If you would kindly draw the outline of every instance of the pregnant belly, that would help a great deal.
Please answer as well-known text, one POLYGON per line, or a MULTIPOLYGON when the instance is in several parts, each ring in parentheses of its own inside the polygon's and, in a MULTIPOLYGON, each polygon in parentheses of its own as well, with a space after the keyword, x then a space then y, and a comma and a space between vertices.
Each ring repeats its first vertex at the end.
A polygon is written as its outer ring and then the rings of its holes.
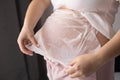
POLYGON ((80 43, 81 43, 85 36, 88 32, 89 30, 90 32, 91 27, 87 20, 83 17, 79 15, 78 17, 77 17, 72 14, 63 15, 62 14, 60 15, 55 16, 53 14, 52 17, 49 17, 42 28, 41 31, 42 36, 44 40, 43 39, 44 43, 45 44, 47 49, 51 48, 51 45, 53 48, 53 46, 61 48, 64 47, 69 48, 67 47, 72 48, 77 48, 80 43))
POLYGON ((51 24, 48 25, 48 24, 42 28, 41 32, 44 43, 45 44, 47 49, 50 48, 54 47, 52 46, 62 48, 62 47, 66 48, 64 47, 68 48, 69 47, 67 46, 72 47, 76 45, 78 44, 74 44, 79 40, 83 40, 82 39, 84 35, 85 30, 86 32, 86 28, 81 27, 80 29, 80 25, 78 29, 78 27, 74 28, 73 27, 73 26, 66 23, 64 24, 60 24, 56 22, 57 23, 51 24), (66 26, 70 25, 69 26, 69 27, 66 26), (66 24, 68 25, 65 25, 66 24), (69 45, 70 44, 72 45, 69 45))
POLYGON ((46 51, 49 56, 65 63, 66 64, 70 62, 72 60, 77 56, 81 54, 88 53, 89 51, 96 50, 98 47, 99 49, 100 42, 98 38, 100 38, 99 35, 97 39, 96 34, 97 36, 96 32, 97 32, 90 24, 85 18, 80 15, 79 16, 71 14, 63 15, 61 14, 59 15, 53 15, 47 19, 45 23, 41 29, 40 32, 42 41, 46 51), (64 19, 63 17, 64 16, 64 19))

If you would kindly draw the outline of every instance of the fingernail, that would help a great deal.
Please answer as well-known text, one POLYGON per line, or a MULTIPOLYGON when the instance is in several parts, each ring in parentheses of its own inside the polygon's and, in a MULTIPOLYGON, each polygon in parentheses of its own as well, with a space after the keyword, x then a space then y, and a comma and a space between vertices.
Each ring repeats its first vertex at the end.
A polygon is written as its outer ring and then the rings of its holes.
POLYGON ((64 70, 64 73, 68 74, 68 71, 66 70, 64 70))
POLYGON ((40 46, 38 43, 37 45, 38 49, 40 46))
POLYGON ((67 73, 68 73, 69 69, 67 69, 63 70, 67 73))
POLYGON ((73 67, 71 66, 66 67, 69 69, 73 67))
POLYGON ((33 56, 33 54, 28 54, 29 56, 33 56))
POLYGON ((69 75, 70 78, 75 78, 71 75, 69 75))
POLYGON ((64 71, 65 72, 67 72, 66 68, 64 71))

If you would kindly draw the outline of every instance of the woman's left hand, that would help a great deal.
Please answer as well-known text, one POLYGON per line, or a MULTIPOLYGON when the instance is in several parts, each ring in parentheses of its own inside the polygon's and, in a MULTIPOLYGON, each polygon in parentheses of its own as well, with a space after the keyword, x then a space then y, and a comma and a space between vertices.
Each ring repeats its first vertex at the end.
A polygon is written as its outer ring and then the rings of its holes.
POLYGON ((86 77, 97 71, 97 70, 101 65, 102 67, 103 61, 103 59, 102 58, 98 58, 100 57, 95 53, 90 54, 92 53, 87 53, 89 54, 84 54, 79 56, 72 61, 69 66, 71 66, 65 70, 66 74, 67 72, 68 74, 71 78, 86 77))

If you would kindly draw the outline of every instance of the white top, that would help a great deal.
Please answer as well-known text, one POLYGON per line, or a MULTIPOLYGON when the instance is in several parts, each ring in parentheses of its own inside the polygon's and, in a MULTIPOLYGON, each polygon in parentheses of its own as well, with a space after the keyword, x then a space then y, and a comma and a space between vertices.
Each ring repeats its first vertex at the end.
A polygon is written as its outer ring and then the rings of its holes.
POLYGON ((114 34, 114 32, 112 26, 112 25, 114 21, 114 17, 117 10, 116 6, 117 8, 118 6, 118 1, 114 0, 51 0, 52 4, 54 8, 54 10, 55 10, 63 6, 67 8, 76 10, 81 11, 81 14, 90 22, 93 27, 94 27, 104 35, 108 38, 110 39, 114 34))
POLYGON ((107 10, 111 4, 112 4, 113 0, 51 0, 52 3, 54 7, 54 9, 56 9, 62 6, 64 6, 68 8, 79 10, 84 10, 89 11, 87 10, 92 11, 98 9, 102 9, 102 10, 106 8, 107 10))

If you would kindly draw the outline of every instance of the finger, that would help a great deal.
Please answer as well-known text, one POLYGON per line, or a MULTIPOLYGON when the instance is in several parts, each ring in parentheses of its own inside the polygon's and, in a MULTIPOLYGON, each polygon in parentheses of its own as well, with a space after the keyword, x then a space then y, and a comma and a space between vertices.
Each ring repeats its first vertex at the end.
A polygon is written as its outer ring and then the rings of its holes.
POLYGON ((72 66, 77 62, 73 60, 69 65, 72 66))
POLYGON ((18 42, 20 50, 25 54, 32 56, 32 54, 33 56, 32 51, 28 50, 25 46, 24 41, 20 41, 18 42))
POLYGON ((27 40, 25 42, 24 40, 24 45, 27 45, 31 46, 32 45, 31 41, 27 40))
POLYGON ((66 73, 71 74, 75 73, 76 71, 75 72, 74 68, 69 68, 65 70, 66 73))
POLYGON ((39 45, 35 38, 33 36, 30 40, 33 45, 37 47, 39 47, 39 45))
POLYGON ((66 73, 71 74, 75 73, 77 71, 75 67, 76 67, 75 63, 73 66, 67 67, 69 68, 65 70, 66 73))
POLYGON ((70 78, 74 78, 83 77, 82 73, 79 71, 76 72, 68 76, 72 77, 70 78))

